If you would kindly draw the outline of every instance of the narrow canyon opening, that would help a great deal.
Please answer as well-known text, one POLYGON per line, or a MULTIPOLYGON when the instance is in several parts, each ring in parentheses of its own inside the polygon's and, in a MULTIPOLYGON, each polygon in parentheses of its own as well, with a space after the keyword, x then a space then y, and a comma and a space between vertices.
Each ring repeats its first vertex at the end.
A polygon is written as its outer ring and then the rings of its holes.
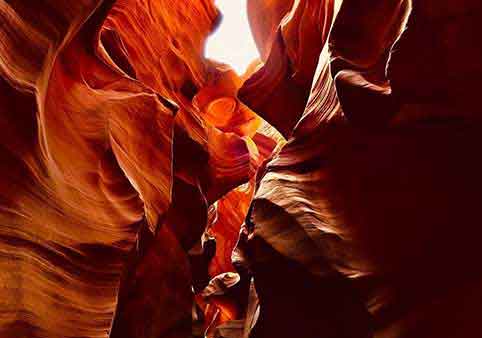
POLYGON ((208 39, 206 46, 206 57, 229 65, 240 75, 245 72, 250 63, 260 57, 257 49, 249 26, 247 10, 247 0, 217 0, 215 3, 222 15, 222 20, 219 26, 211 35, 208 39))

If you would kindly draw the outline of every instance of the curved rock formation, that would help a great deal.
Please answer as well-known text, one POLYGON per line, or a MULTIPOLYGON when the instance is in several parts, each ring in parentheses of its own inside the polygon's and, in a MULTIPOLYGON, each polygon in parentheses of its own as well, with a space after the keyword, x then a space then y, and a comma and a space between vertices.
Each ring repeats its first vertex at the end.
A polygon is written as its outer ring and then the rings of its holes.
POLYGON ((236 74, 229 66, 204 58, 205 41, 222 19, 213 0, 39 0, 0 1, 0 291, 0 337, 108 337, 112 338, 223 337, 267 338, 296 337, 482 337, 477 318, 482 306, 478 209, 482 190, 477 90, 482 76, 479 20, 482 16, 480 1, 361 0, 247 0, 249 19, 261 57, 245 74, 236 74))

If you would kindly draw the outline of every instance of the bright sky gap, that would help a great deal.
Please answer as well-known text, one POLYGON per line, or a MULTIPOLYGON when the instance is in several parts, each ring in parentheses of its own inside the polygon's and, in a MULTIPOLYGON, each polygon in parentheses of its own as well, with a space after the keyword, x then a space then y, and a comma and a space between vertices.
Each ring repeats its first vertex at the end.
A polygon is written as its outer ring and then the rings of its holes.
POLYGON ((223 15, 222 21, 219 27, 208 39, 206 49, 206 56, 214 60, 228 64, 240 75, 244 72, 249 64, 254 60, 259 57, 250 29, 248 21, 246 0, 216 0, 215 3, 223 15))

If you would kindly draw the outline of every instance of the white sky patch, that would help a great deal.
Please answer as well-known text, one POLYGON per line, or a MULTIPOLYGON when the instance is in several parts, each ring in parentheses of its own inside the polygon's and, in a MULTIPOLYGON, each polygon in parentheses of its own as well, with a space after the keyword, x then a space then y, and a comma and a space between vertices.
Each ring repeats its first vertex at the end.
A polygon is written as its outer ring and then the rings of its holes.
POLYGON ((222 21, 219 27, 208 39, 206 47, 206 57, 221 62, 228 64, 240 75, 244 72, 249 64, 254 60, 259 57, 259 54, 252 36, 249 25, 247 14, 247 7, 246 0, 216 0, 215 3, 223 15, 222 21))

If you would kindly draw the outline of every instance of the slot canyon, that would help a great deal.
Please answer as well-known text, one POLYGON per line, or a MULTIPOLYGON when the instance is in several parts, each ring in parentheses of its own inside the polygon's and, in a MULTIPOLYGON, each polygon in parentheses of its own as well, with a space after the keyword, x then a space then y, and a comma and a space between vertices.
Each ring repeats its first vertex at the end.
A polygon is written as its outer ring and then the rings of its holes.
POLYGON ((482 2, 478 0, 0 0, 0 338, 482 338, 482 218, 477 209, 482 207, 482 110, 477 94, 482 87, 482 2))

